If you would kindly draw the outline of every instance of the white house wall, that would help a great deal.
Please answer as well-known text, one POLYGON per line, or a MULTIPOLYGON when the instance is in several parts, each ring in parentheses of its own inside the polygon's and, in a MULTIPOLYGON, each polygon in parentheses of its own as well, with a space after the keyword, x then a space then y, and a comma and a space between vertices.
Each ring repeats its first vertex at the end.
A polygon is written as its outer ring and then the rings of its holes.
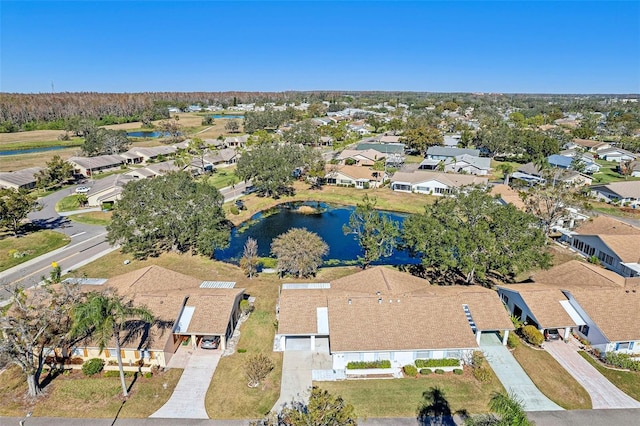
POLYGON ((522 311, 520 317, 523 322, 527 320, 527 316, 538 324, 538 321, 533 314, 524 300, 519 293, 509 290, 501 288, 498 288, 498 293, 502 301, 502 302, 506 304, 510 313, 515 315, 514 308, 517 305, 522 311), (507 296, 508 300, 505 300, 505 296, 507 296))
POLYGON ((600 261, 601 265, 623 276, 623 265, 621 265, 621 260, 598 236, 582 235, 574 235, 571 241, 572 248, 588 258, 595 255, 600 261), (580 250, 577 246, 580 241, 590 247, 583 247, 580 250), (604 255, 611 256, 612 260, 609 261, 604 255))
POLYGON ((459 359, 463 361, 470 359, 473 349, 445 349, 441 350, 403 351, 357 352, 339 352, 333 353, 333 370, 342 370, 346 369, 348 363, 354 361, 372 361, 387 360, 391 361, 392 367, 399 368, 409 364, 413 364, 417 359, 432 359, 455 358, 459 359))
POLYGON ((443 195, 451 190, 448 186, 438 181, 434 180, 424 182, 412 185, 413 191, 418 193, 434 195, 443 195), (438 192, 438 188, 440 191, 442 192, 438 192))

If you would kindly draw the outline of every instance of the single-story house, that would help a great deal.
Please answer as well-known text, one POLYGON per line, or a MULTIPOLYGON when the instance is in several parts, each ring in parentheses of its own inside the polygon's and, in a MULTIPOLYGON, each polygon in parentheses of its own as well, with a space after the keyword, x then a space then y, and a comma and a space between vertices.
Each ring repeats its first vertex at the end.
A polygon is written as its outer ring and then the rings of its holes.
POLYGON ((120 168, 124 164, 128 161, 126 158, 120 155, 100 155, 102 156, 86 157, 72 157, 67 160, 74 168, 74 173, 83 175, 89 177, 94 174, 109 170, 120 168))
POLYGON ((597 151, 597 155, 602 159, 608 161, 612 161, 620 163, 627 161, 632 161, 637 159, 638 155, 626 150, 619 148, 615 148, 610 148, 602 149, 597 151))
POLYGON ((533 276, 535 283, 498 286, 498 292, 503 302, 512 314, 543 331, 549 329, 559 329, 561 337, 566 340, 572 330, 588 340, 593 347, 603 352, 640 353, 640 318, 637 314, 637 310, 640 305, 640 283, 637 278, 625 278, 597 266, 577 261, 571 261, 533 276))
MULTIPOLYGON (((356 151, 364 151, 375 150, 383 155, 396 154, 400 155, 404 155, 405 149, 405 144, 397 142, 378 142, 374 140, 370 142, 360 142, 356 147, 356 151)), ((395 136, 385 136, 381 138, 398 138, 395 136)))
POLYGON ((108 204, 112 204, 121 199, 121 195, 124 187, 127 183, 138 179, 141 177, 146 178, 151 176, 143 176, 145 175, 136 176, 128 174, 115 174, 95 181, 87 194, 88 206, 99 207, 106 203, 108 204))
MULTIPOLYGON (((400 140, 401 136, 395 135, 383 135, 378 138, 380 143, 385 144, 390 143, 394 144, 398 144, 405 145, 400 142, 400 140)), ((404 148, 403 146, 403 150, 404 152, 404 148)))
POLYGON ((427 149, 426 156, 427 159, 436 160, 442 160, 453 159, 459 156, 464 155, 469 155, 475 157, 480 157, 480 150, 476 149, 467 149, 450 147, 442 146, 432 146, 427 149))
MULTIPOLYGON (((571 169, 573 165, 574 158, 557 154, 554 154, 547 157, 547 160, 551 166, 564 169, 571 169)), ((584 165, 584 172, 590 174, 596 173, 600 171, 600 166, 596 163, 585 158, 580 157, 579 161, 584 165)))
POLYGON ((461 140, 461 134, 455 134, 451 135, 446 135, 444 136, 443 145, 446 147, 457 147, 461 140))
POLYGON ((250 136, 249 134, 241 136, 226 137, 224 140, 224 144, 228 147, 237 147, 242 148, 246 147, 247 142, 250 136))
POLYGON ((359 189, 376 188, 381 185, 386 177, 386 172, 374 170, 368 167, 341 165, 327 165, 325 169, 325 183, 331 185, 351 186, 359 189))
POLYGON ((44 168, 38 167, 29 168, 10 172, 0 173, 0 188, 12 188, 17 190, 22 189, 30 189, 34 188, 37 182, 37 174, 41 172, 44 168))
POLYGON ((605 267, 624 277, 633 277, 640 276, 640 229, 614 219, 603 216, 598 216, 579 225, 574 231, 564 234, 561 239, 565 242, 574 250, 587 258, 596 258, 605 267))
POLYGON ((347 364, 353 361, 370 361, 389 360, 393 372, 399 372, 402 366, 413 363, 418 359, 456 358, 463 363, 468 362, 483 333, 503 333, 503 345, 513 325, 494 291, 475 286, 433 286, 423 279, 385 267, 374 267, 327 283, 307 284, 283 284, 279 299, 278 324, 274 348, 281 351, 310 350, 328 352, 331 356, 333 370, 348 373, 347 364))
POLYGON ((321 136, 320 138, 320 142, 321 146, 332 146, 334 141, 332 137, 330 136, 321 136))
POLYGON ((173 160, 163 162, 159 163, 152 163, 145 167, 132 170, 123 175, 132 176, 138 179, 152 178, 157 176, 166 174, 173 171, 177 171, 182 170, 175 165, 173 160))
POLYGON ((636 181, 623 181, 621 182, 616 182, 603 185, 596 185, 591 187, 591 195, 602 201, 620 203, 618 204, 634 207, 640 207, 640 182, 636 181))
POLYGON ((432 172, 417 170, 411 173, 405 172, 396 172, 391 178, 390 187, 393 191, 408 192, 416 192, 420 193, 440 196, 450 194, 461 188, 468 186, 486 186, 488 182, 488 178, 478 177, 473 175, 448 173, 432 172))
POLYGON ((576 138, 569 143, 564 146, 568 149, 579 147, 584 148, 592 152, 596 152, 602 149, 610 148, 612 146, 608 143, 599 141, 584 139, 580 139, 576 138))
MULTIPOLYGON (((203 336, 220 336, 220 350, 224 351, 234 331, 241 313, 239 305, 244 295, 244 289, 235 289, 235 282, 205 281, 153 265, 105 280, 90 280, 93 284, 80 286, 83 291, 101 291, 109 289, 130 300, 137 306, 146 306, 153 314, 156 321, 121 346, 121 354, 125 365, 142 361, 146 364, 166 367, 170 359, 182 344, 188 344, 191 350, 199 350, 199 342, 203 336)), ((98 357, 110 361, 116 359, 115 344, 109 346, 102 352, 89 340, 79 342, 73 351, 73 356, 88 359, 98 357)), ((79 279, 80 284, 88 281, 85 279, 79 279)))
POLYGON ((151 147, 134 147, 129 150, 125 154, 132 156, 137 156, 137 158, 141 158, 143 162, 149 162, 150 160, 154 160, 160 157, 170 157, 174 155, 177 151, 177 147, 166 145, 161 146, 151 147))
POLYGON ((491 187, 489 193, 495 198, 498 203, 502 205, 511 204, 515 206, 518 210, 525 211, 525 204, 519 192, 504 184, 498 184, 491 187))
POLYGON ((483 176, 489 174, 490 170, 491 159, 487 157, 479 157, 466 154, 463 154, 455 157, 455 160, 446 162, 444 172, 465 173, 483 176))
POLYGON ((348 164, 350 161, 355 163, 351 165, 355 165, 369 167, 374 165, 376 161, 380 161, 385 158, 385 155, 376 150, 370 149, 366 150, 344 150, 338 155, 337 160, 342 164, 348 164))

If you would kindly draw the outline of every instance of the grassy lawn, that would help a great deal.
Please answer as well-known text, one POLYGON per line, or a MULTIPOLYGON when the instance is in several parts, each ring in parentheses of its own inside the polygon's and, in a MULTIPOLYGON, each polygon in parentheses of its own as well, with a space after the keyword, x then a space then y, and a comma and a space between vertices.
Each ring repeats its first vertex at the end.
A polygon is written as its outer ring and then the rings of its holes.
POLYGON ((519 346, 513 352, 514 356, 541 392, 554 402, 562 407, 566 409, 592 409, 591 400, 589 394, 550 354, 543 350, 537 350, 529 347, 521 341, 519 346))
POLYGON ((68 216, 69 219, 76 222, 93 225, 107 226, 111 221, 112 211, 105 212, 101 211, 92 211, 68 216))
POLYGON ((308 184, 297 182, 294 184, 295 196, 284 196, 278 199, 263 197, 252 194, 242 198, 248 208, 237 215, 231 214, 229 210, 233 203, 226 203, 225 208, 228 218, 236 225, 248 220, 256 212, 263 211, 282 203, 294 201, 318 201, 343 205, 355 205, 360 202, 365 193, 372 197, 377 198, 377 209, 407 213, 422 213, 425 206, 434 202, 438 197, 414 193, 401 193, 392 191, 388 188, 381 188, 365 190, 332 186, 324 186, 320 189, 310 189, 308 184))
POLYGON ((20 237, 5 236, 0 239, 0 272, 56 249, 64 246, 70 242, 70 238, 63 234, 48 230, 39 230, 20 237), (19 253, 25 253, 24 257, 15 257, 12 250, 16 250, 19 253))
POLYGON ((73 194, 63 198, 57 202, 55 208, 57 212, 64 212, 77 210, 81 208, 79 201, 80 194, 73 194))
MULTIPOLYGON (((2 150, 18 150, 31 149, 51 147, 57 146, 72 147, 77 147, 82 146, 84 142, 84 138, 72 138, 68 141, 54 140, 47 140, 26 142, 22 141, 11 142, 3 143, 1 144, 2 150)), ((60 133, 64 133, 63 131, 59 131, 60 133)))
MULTIPOLYGON (((115 416, 141 418, 148 417, 167 401, 182 373, 181 369, 174 369, 155 375, 151 378, 137 377, 131 388, 130 395, 125 404, 120 394, 121 388, 119 377, 106 378, 99 375, 92 377, 85 377, 79 369, 56 377, 45 389, 45 395, 34 402, 24 396, 28 387, 19 367, 12 367, 0 375, 3 384, 0 388, 0 416, 23 416, 25 412, 32 411, 34 416, 87 418, 88 417, 115 418, 115 416), (167 385, 165 390, 163 383, 167 385)), ((128 384, 132 384, 133 378, 126 378, 128 384)))
POLYGON ((593 174, 593 184, 607 184, 613 182, 628 180, 640 180, 640 178, 626 178, 620 175, 616 170, 618 166, 618 163, 611 161, 599 160, 595 160, 601 167, 600 172, 593 174))
POLYGON ((617 387, 628 395, 636 400, 640 401, 640 372, 624 371, 615 370, 604 367, 596 361, 588 354, 583 351, 577 352, 599 371, 604 376, 617 387))
POLYGON ((217 171, 208 177, 206 181, 209 185, 213 186, 219 189, 230 186, 239 182, 240 182, 240 178, 235 174, 235 166, 232 167, 217 169, 217 171))
POLYGON ((415 416, 423 401, 422 394, 431 387, 439 386, 443 390, 452 412, 465 410, 469 413, 480 413, 487 412, 490 395, 495 391, 500 391, 504 389, 494 374, 489 382, 482 383, 474 378, 470 369, 466 368, 464 374, 459 376, 452 373, 446 373, 442 375, 433 374, 417 378, 366 380, 353 380, 333 382, 317 382, 313 384, 334 394, 342 396, 346 402, 353 404, 358 417, 404 417, 415 416))

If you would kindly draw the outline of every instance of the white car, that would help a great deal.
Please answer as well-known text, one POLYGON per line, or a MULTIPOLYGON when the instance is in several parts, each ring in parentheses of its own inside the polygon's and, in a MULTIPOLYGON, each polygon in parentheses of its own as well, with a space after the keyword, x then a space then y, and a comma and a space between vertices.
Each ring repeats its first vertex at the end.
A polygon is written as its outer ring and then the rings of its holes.
POLYGON ((90 188, 85 186, 79 186, 81 187, 77 187, 75 190, 76 193, 88 193, 90 190, 90 188))

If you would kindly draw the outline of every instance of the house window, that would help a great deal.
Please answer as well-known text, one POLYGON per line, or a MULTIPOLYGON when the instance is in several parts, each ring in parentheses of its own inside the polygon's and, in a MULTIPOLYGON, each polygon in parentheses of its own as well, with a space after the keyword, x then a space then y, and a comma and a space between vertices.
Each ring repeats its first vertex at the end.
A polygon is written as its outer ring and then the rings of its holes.
POLYGON ((616 343, 616 350, 626 350, 630 349, 630 342, 620 342, 616 343))
POLYGON ((389 352, 384 352, 380 353, 375 353, 375 359, 376 361, 389 360, 391 359, 390 354, 389 352))
POLYGON ((430 352, 428 351, 418 351, 414 354, 415 359, 429 359, 430 357, 430 352))
POLYGON ((582 325, 578 327, 578 331, 585 336, 588 336, 589 328, 589 326, 587 325, 582 325))
POLYGON ((503 293, 501 296, 502 300, 505 303, 503 304, 507 304, 509 303, 509 299, 507 295, 503 293))

